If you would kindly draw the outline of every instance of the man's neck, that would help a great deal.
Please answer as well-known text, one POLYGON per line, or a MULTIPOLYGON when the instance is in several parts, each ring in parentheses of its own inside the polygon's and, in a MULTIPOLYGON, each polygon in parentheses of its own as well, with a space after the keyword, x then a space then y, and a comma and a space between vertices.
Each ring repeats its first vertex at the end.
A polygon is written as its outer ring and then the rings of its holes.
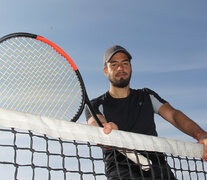
POLYGON ((120 88, 112 86, 111 85, 109 92, 110 95, 114 98, 125 98, 130 94, 130 90, 129 86, 123 87, 125 88, 120 88))

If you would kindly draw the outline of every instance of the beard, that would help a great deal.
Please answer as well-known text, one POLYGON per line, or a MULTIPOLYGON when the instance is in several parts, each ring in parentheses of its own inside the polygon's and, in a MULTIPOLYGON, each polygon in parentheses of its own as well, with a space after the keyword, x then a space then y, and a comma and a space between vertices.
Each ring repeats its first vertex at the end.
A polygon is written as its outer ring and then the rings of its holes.
POLYGON ((124 88, 129 85, 129 84, 131 77, 131 73, 130 71, 129 77, 125 79, 124 78, 120 78, 119 80, 114 79, 116 78, 108 77, 108 78, 111 83, 114 87, 123 88, 124 88))

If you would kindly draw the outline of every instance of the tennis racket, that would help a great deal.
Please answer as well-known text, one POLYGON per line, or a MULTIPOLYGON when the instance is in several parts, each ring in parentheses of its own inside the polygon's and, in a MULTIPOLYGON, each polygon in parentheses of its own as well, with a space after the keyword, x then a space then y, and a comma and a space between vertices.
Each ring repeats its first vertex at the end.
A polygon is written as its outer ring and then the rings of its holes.
MULTIPOLYGON (((26 33, 15 33, 4 36, 0 40, 0 108, 2 108, 39 115, 76 122, 79 118, 86 104, 90 112, 99 126, 103 127, 96 115, 91 105, 80 73, 77 67, 70 57, 59 47, 57 45, 43 37, 34 34, 26 33)), ((138 160, 135 156, 133 161, 138 160)))
POLYGON ((103 126, 102 125, 96 116, 92 108, 80 73, 77 67, 70 57, 59 47, 57 45, 43 37, 34 34, 26 33, 15 33, 4 36, 0 40, 0 100, 1 98, 0 107, 2 108, 35 114, 36 115, 40 115, 76 122, 80 116, 86 103, 91 113, 99 126, 103 126))

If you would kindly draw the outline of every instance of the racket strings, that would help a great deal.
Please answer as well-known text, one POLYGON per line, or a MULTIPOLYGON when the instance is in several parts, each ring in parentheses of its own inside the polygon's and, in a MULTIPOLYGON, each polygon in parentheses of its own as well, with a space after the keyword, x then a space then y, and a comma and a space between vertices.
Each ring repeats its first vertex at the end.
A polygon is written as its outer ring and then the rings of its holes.
MULTIPOLYGON (((50 55, 51 57, 51 54, 50 55)), ((45 97, 46 97, 46 96, 45 95, 45 97)))
POLYGON ((78 78, 75 72, 65 58, 58 53, 50 46, 42 42, 35 39, 23 37, 16 38, 12 38, 0 44, 0 99, 1 97, 0 107, 35 114, 39 114, 55 118, 70 120, 76 115, 82 105, 83 97, 82 89, 78 78))

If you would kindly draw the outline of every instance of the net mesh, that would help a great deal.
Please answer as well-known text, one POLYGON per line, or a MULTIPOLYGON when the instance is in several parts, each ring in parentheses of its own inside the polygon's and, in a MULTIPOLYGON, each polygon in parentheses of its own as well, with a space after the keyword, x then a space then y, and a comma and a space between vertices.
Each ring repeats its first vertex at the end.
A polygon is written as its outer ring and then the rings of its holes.
POLYGON ((177 141, 173 140, 130 133, 119 131, 114 131, 109 135, 103 135, 102 128, 96 127, 92 127, 87 125, 52 119, 42 117, 9 111, 2 110, 0 113, 0 126, 5 126, 0 129, 0 173, 5 180, 10 179, 28 179, 48 179, 53 180, 57 179, 70 180, 83 180, 130 179, 190 179, 195 180, 207 179, 207 164, 201 160, 202 152, 202 145, 194 143, 177 141), (141 156, 145 157, 147 161, 143 163, 141 156), (131 157, 133 155, 137 162, 133 161, 131 157), (57 126, 56 122, 60 124, 57 126))
POLYGON ((13 110, 35 114, 66 120, 72 120, 81 107, 83 98, 82 89, 78 77, 76 73, 66 59, 62 56, 49 45, 41 41, 32 38, 24 37, 14 37, 0 43, 0 100, 0 107, 13 110))
POLYGON ((76 141, 75 140, 69 141, 59 139, 55 139, 47 136, 46 135, 36 134, 30 131, 23 131, 15 129, 5 128, 0 129, 0 133, 5 138, 1 138, 0 149, 0 171, 4 178, 9 180, 14 179, 23 179, 27 180, 32 179, 75 179, 105 179, 103 156, 101 149, 97 146, 86 142, 76 141))

